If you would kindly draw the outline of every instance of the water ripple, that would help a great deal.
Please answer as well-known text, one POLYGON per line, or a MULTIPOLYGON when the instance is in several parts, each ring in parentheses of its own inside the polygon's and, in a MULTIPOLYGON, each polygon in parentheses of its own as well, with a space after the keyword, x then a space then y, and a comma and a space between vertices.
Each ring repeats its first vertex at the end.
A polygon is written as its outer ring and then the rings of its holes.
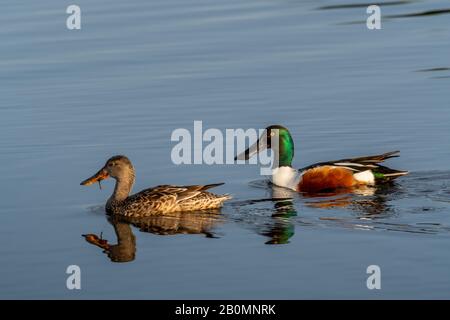
POLYGON ((257 188, 265 189, 270 198, 237 202, 232 205, 233 211, 228 214, 229 218, 239 224, 269 238, 268 243, 289 243, 289 238, 294 235, 296 228, 312 227, 345 228, 357 230, 380 231, 391 231, 418 234, 449 234, 450 226, 450 172, 415 172, 394 184, 375 188, 367 188, 363 190, 345 191, 312 195, 299 194, 289 190, 272 186, 265 180, 250 181, 250 186, 257 188))

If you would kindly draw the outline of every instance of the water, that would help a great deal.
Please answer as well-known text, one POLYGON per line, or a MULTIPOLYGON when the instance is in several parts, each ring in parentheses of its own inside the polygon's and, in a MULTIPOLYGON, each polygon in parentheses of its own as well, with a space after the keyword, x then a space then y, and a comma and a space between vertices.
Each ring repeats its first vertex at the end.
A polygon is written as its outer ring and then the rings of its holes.
POLYGON ((348 1, 191 0, 114 2, 103 0, 77 1, 82 9, 82 31, 70 31, 65 28, 65 10, 70 1, 17 1, 2 4, 0 67, 0 120, 1 180, 0 227, 1 255, 0 298, 9 298, 349 298, 449 298, 450 180, 448 143, 450 115, 448 107, 450 33, 447 1, 398 1, 382 7, 382 30, 370 31, 365 27, 365 1, 348 1), (312 198, 290 193, 291 201, 261 201, 287 192, 271 188, 260 178, 257 166, 174 166, 170 160, 170 133, 177 128, 193 128, 193 120, 202 120, 205 128, 262 128, 275 122, 289 127, 296 143, 295 167, 302 167, 315 162, 401 149, 402 157, 389 161, 391 167, 410 170, 412 175, 401 179, 395 186, 373 190, 368 194, 338 194, 312 198), (160 218, 133 224, 110 222, 101 208, 113 187, 111 182, 104 182, 104 189, 80 187, 79 182, 91 175, 113 154, 127 154, 137 169, 136 191, 157 184, 193 184, 227 182, 216 191, 235 195, 219 215, 160 218), (112 244, 120 243, 109 256, 85 241, 81 234, 100 234, 112 244), (74 263, 82 269, 82 290, 67 291, 65 269, 74 263), (366 268, 373 263, 382 269, 382 290, 366 289, 366 268))

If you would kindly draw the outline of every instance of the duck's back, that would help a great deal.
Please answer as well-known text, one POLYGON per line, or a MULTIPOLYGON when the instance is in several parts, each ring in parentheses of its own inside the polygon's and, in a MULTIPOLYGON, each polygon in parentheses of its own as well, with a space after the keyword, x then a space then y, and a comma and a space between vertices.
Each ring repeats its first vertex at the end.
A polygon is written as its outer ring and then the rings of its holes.
POLYGON ((203 210, 220 208, 223 204, 223 202, 231 198, 229 195, 218 195, 205 191, 205 190, 222 184, 213 184, 211 185, 202 185, 182 186, 162 185, 152 188, 147 189, 128 197, 114 213, 125 216, 134 217, 140 217, 165 214, 182 211, 203 210))

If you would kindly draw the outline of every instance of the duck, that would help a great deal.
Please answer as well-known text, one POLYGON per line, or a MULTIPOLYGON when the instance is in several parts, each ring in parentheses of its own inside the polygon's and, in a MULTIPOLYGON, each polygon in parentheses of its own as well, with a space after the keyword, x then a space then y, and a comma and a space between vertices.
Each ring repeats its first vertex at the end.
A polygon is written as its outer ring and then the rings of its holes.
POLYGON ((392 151, 377 155, 343 159, 316 163, 300 169, 294 169, 292 166, 292 161, 294 157, 294 144, 292 136, 288 129, 280 125, 271 125, 266 128, 256 142, 244 151, 236 156, 234 161, 241 160, 248 160, 255 155, 266 149, 272 149, 274 157, 270 178, 271 184, 304 193, 318 193, 344 189, 373 186, 380 184, 392 182, 394 179, 408 174, 408 171, 396 170, 387 167, 380 164, 386 160, 399 156, 399 151, 392 151))
POLYGON ((115 179, 115 187, 113 193, 106 203, 105 209, 108 214, 129 217, 145 217, 155 215, 163 215, 178 212, 220 209, 225 201, 232 198, 229 194, 219 195, 206 191, 212 188, 217 187, 225 183, 219 183, 204 185, 191 185, 185 186, 165 185, 161 185, 143 190, 135 194, 130 195, 135 179, 135 170, 130 160, 125 155, 117 155, 108 159, 105 164, 99 171, 89 178, 79 183, 84 186, 88 186, 106 179, 110 177, 115 179))
POLYGON ((216 226, 222 223, 219 209, 195 211, 187 213, 178 212, 167 215, 155 215, 142 218, 129 218, 116 215, 107 217, 107 221, 113 226, 116 237, 116 241, 109 242, 107 239, 103 238, 103 232, 98 235, 94 233, 82 234, 82 237, 90 244, 99 247, 109 257, 112 262, 129 262, 135 259, 137 250, 136 245, 136 237, 131 227, 134 227, 141 232, 151 233, 156 235, 165 236, 169 236, 181 234, 188 235, 203 235, 207 238, 216 238, 214 230, 216 226))

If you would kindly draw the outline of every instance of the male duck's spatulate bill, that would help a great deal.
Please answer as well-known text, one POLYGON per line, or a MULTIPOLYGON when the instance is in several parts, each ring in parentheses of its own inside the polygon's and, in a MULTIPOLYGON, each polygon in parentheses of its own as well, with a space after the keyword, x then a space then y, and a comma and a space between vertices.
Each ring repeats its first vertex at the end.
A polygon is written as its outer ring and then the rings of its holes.
POLYGON ((223 202, 231 198, 229 195, 218 195, 205 191, 211 188, 222 185, 223 183, 204 185, 181 186, 163 185, 147 189, 133 195, 129 195, 135 180, 135 172, 133 166, 127 157, 120 155, 110 158, 102 168, 93 176, 81 182, 81 185, 89 185, 111 177, 116 180, 115 188, 113 193, 106 204, 106 210, 108 213, 131 217, 141 217, 153 215, 169 214, 174 212, 198 210, 214 209, 222 207, 223 202))
POLYGON ((236 157, 235 160, 247 160, 256 154, 266 149, 272 149, 275 156, 274 163, 278 164, 272 168, 271 182, 278 186, 289 188, 301 192, 321 192, 341 188, 351 188, 363 185, 373 185, 388 182, 400 176, 408 174, 407 171, 394 170, 378 164, 388 159, 399 156, 399 151, 390 152, 379 155, 338 160, 319 163, 298 170, 291 168, 291 163, 294 156, 294 143, 290 133, 285 127, 278 125, 273 125, 266 128, 258 141, 236 157))

